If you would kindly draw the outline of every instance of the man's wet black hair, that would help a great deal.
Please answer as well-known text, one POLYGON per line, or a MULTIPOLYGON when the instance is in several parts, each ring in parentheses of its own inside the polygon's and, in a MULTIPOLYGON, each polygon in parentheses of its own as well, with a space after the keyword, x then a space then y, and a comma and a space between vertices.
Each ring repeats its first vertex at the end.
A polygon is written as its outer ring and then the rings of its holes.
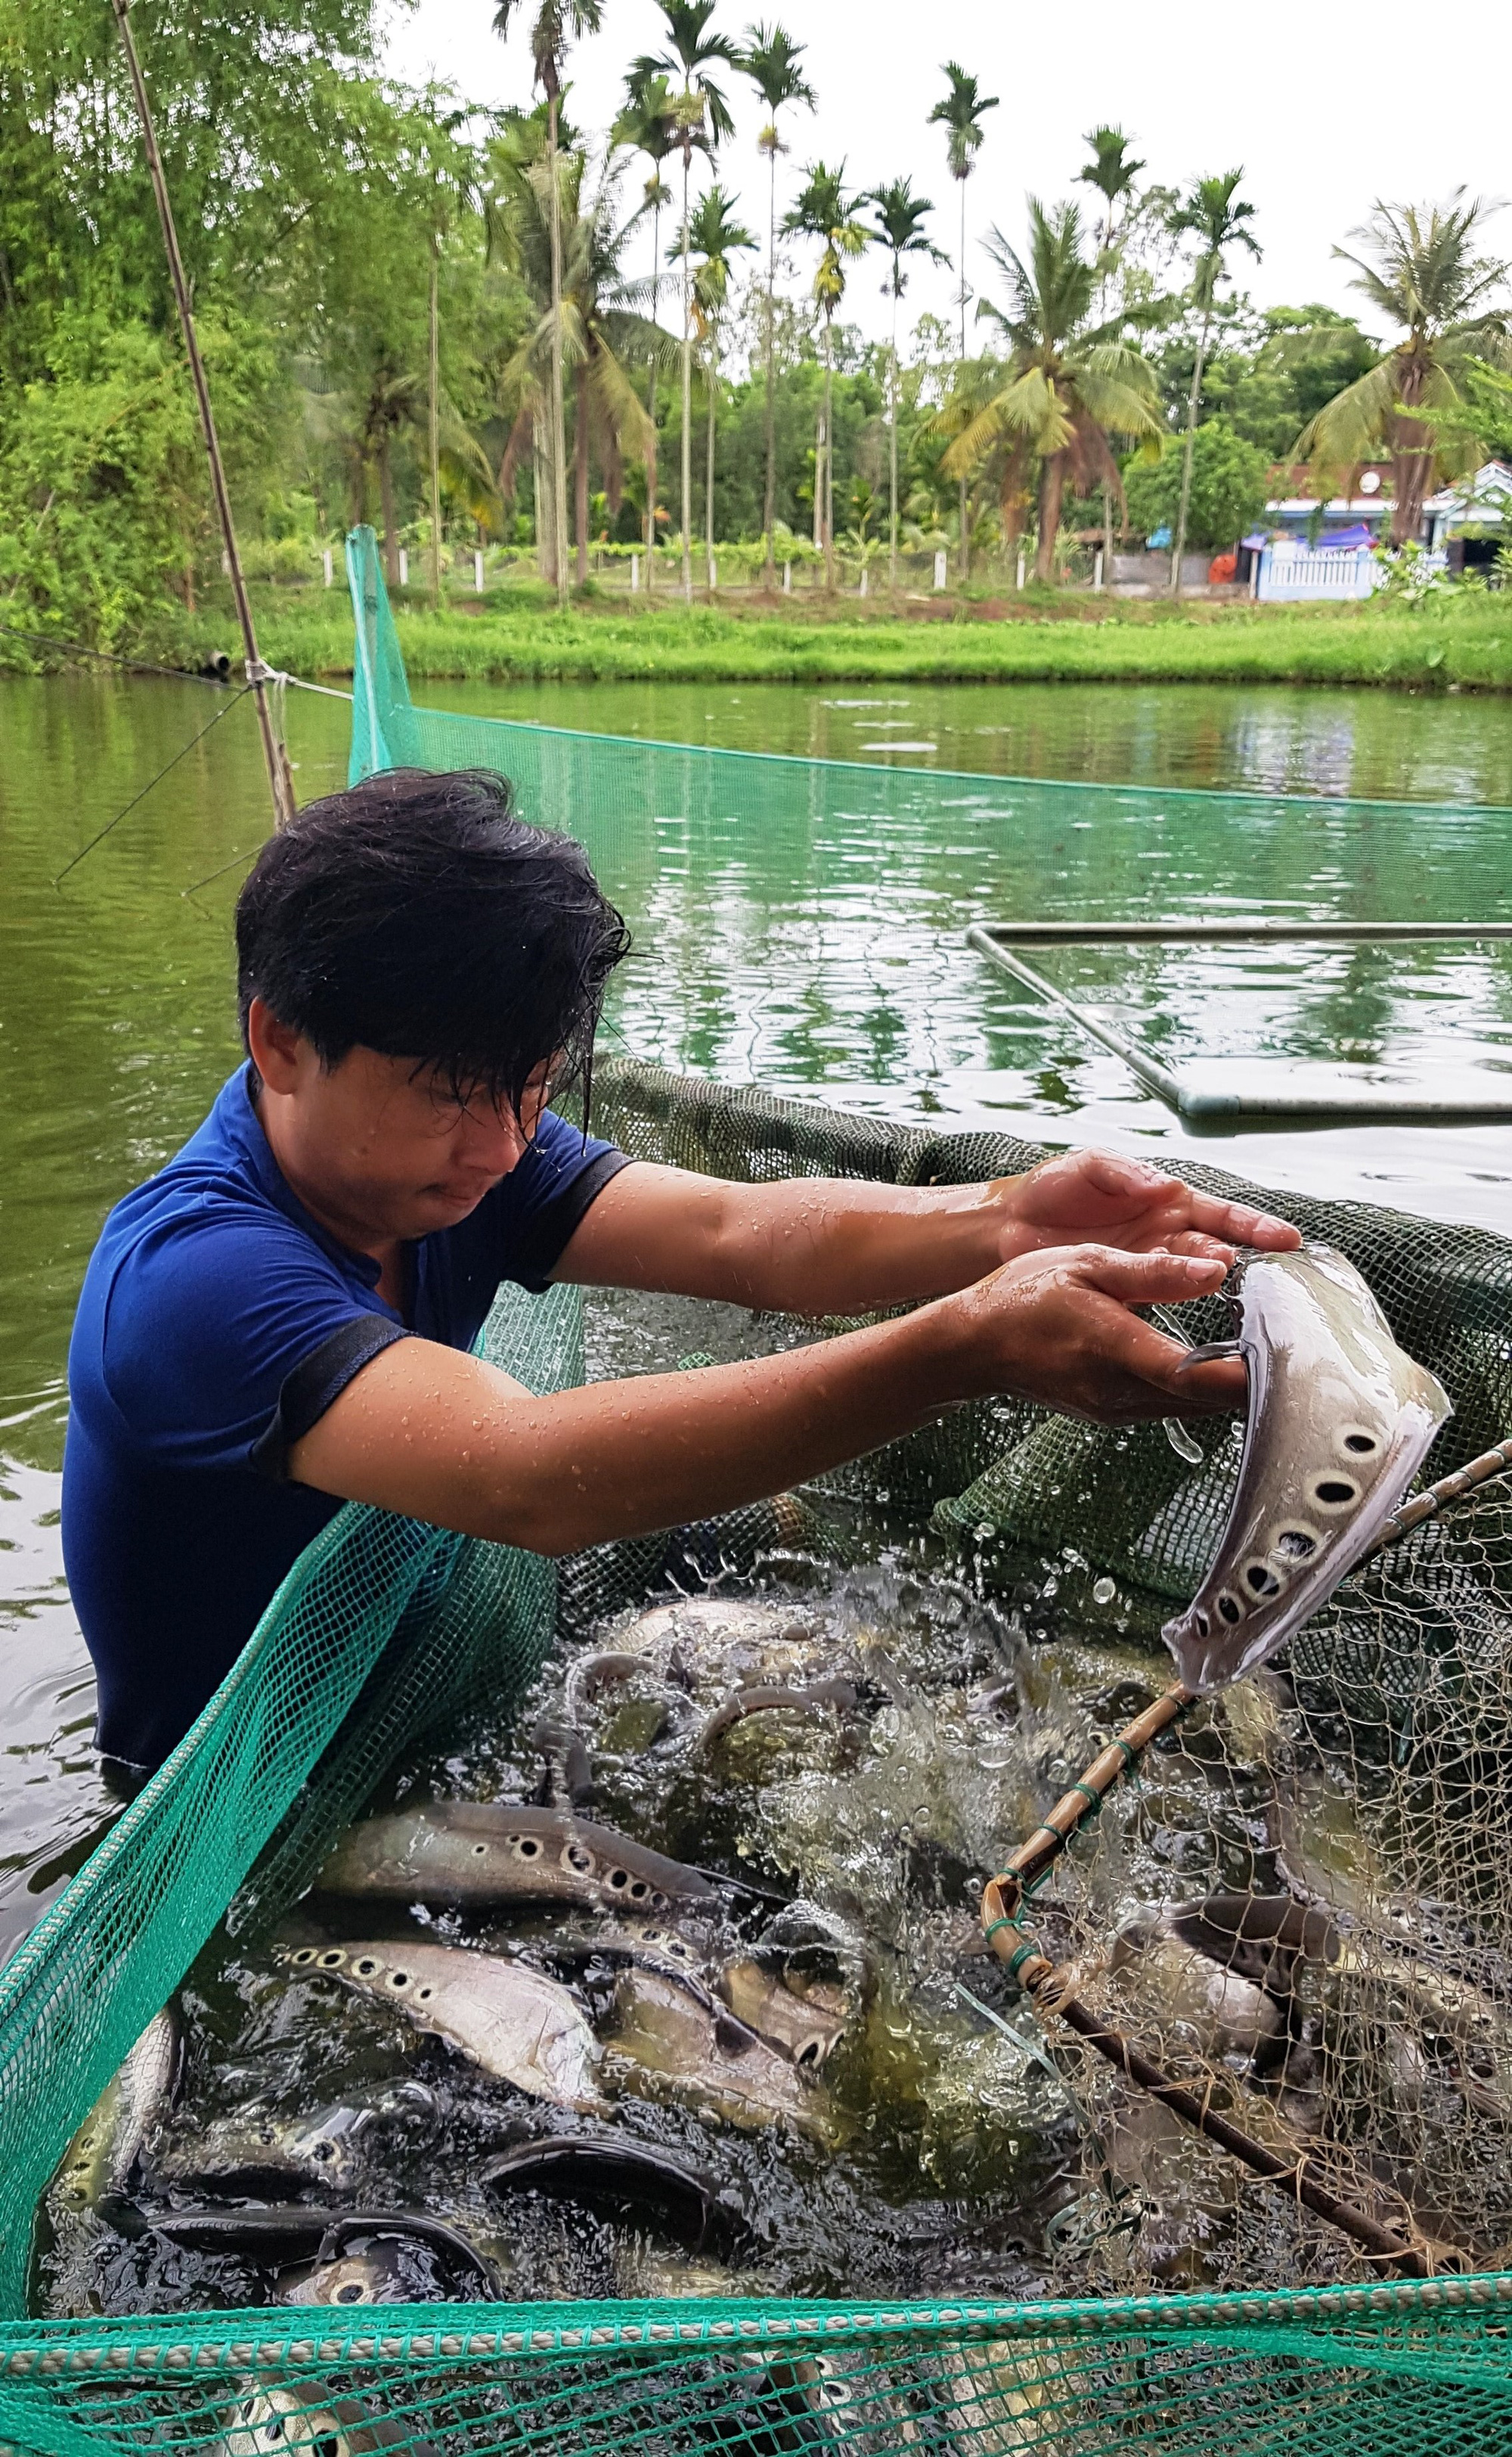
POLYGON ((514 815, 508 780, 487 770, 442 774, 395 770, 308 805, 266 843, 237 900, 238 1001, 244 1043, 251 1000, 260 996, 281 1023, 307 1038, 329 1067, 359 1044, 432 1071, 460 1101, 479 1095, 519 1111, 530 1075, 544 1061, 561 1055, 553 1095, 577 1079, 590 1091, 592 1043, 609 975, 628 949, 628 933, 576 841, 526 824, 514 815))

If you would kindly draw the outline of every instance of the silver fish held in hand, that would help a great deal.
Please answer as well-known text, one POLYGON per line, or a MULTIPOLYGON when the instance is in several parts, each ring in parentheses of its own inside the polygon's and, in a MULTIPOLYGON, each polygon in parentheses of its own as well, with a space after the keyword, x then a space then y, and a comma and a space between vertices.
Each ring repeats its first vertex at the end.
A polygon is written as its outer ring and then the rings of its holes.
POLYGON ((584 2015, 569 1991, 521 1962, 454 1947, 403 1941, 337 1945, 304 1944, 276 1948, 278 1960, 300 1975, 331 1977, 405 2013, 418 2028, 440 2036, 484 2070, 531 2096, 590 2113, 604 2106, 595 2077, 601 2051, 584 2015))
POLYGON ((1240 1353, 1248 1369, 1250 1397, 1236 1496, 1216 1559, 1192 1604, 1161 1631, 1185 1686, 1198 1694, 1224 1687, 1263 1663, 1335 1590, 1399 1503, 1453 1405, 1437 1379, 1400 1349, 1369 1287, 1352 1264, 1333 1249, 1310 1245, 1291 1251, 1246 1253, 1236 1265, 1227 1289, 1240 1317, 1237 1339, 1193 1356, 1240 1353))
POLYGON ((714 1904, 718 1890, 707 1877, 610 1829, 558 1809, 501 1803, 440 1802, 363 1821, 349 1829, 317 1875, 317 1891, 368 1894, 452 1906, 563 1903, 644 1915, 659 1915, 674 1904, 714 1904))

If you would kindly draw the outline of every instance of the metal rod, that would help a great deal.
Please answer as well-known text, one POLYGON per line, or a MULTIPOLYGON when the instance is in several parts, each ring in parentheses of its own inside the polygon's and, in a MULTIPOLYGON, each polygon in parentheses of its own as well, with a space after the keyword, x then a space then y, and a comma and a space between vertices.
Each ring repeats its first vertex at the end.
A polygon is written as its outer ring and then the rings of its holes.
POLYGON ((1512 939, 1512 920, 1487 923, 1353 922, 1334 920, 1296 922, 1264 919, 1253 921, 1101 922, 1043 920, 974 925, 971 935, 974 944, 978 934, 992 941, 1021 944, 1114 945, 1125 943, 1203 944, 1287 942, 1357 943, 1512 939))
MULTIPOLYGON (((1138 1044, 1064 993, 1003 941, 1006 937, 1044 935, 1047 943, 1112 944, 1129 938, 1187 943, 1197 938, 1310 941, 1318 936, 1318 928, 1202 932, 1110 924, 1104 937, 1093 925, 1000 925, 972 924, 966 942, 1067 1016, 1082 1032, 1115 1054, 1146 1086, 1181 1117, 1217 1126, 1246 1118, 1332 1120, 1353 1117, 1432 1120, 1483 1118, 1512 1114, 1512 1089, 1469 1096, 1401 1092, 1377 1086, 1342 1084, 1321 1090, 1265 1093, 1203 1090, 1188 1084, 1138 1044)), ((1445 925, 1440 930, 1340 925, 1335 937, 1453 937, 1473 939, 1512 937, 1512 924, 1488 924, 1482 929, 1468 925, 1445 925)))
POLYGON ((243 644, 247 679, 253 689, 276 823, 280 828, 295 816, 295 800, 287 755, 273 725, 266 687, 271 671, 261 660, 237 549, 230 500, 182 258, 145 82, 129 22, 130 0, 111 0, 133 87, 181 328, 196 397, 216 508, 243 644))
POLYGON ((1183 1090, 1177 1078, 1136 1044, 1062 993, 1032 966, 1007 950, 983 925, 972 925, 968 932, 968 943, 1036 992, 1043 999, 1068 1015, 1081 1029, 1125 1062, 1134 1074, 1170 1105, 1180 1110, 1183 1090))
MULTIPOLYGON (((1296 2199, 1345 2233, 1374 2257, 1417 2277, 1473 2269, 1473 2262, 1456 2248, 1404 2236, 1335 2192, 1322 2166, 1301 2146, 1289 2158, 1231 2120, 1213 2105, 1210 2091, 1193 2089, 1174 2077, 1066 1989, 1065 1978, 1049 1959, 1020 1939, 1013 1946, 1011 1924, 1000 1913, 990 1932, 994 1949, 1042 2013, 1053 2013, 1108 2062, 1158 2099, 1184 2121, 1267 2180, 1282 2184, 1296 2199)), ((996 1885, 988 1888, 984 1914, 996 1885)))

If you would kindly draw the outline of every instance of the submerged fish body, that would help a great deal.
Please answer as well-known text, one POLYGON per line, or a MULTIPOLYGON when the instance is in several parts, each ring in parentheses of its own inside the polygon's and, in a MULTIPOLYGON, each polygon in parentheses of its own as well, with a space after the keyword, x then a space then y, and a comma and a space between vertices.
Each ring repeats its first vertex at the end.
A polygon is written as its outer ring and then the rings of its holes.
POLYGON ((399 2007, 420 2030, 440 2036, 485 2071, 532 2096, 583 2111, 600 2112, 604 2104, 595 2077, 601 2052, 586 2018, 570 1992, 520 1960, 480 1953, 466 1949, 404 1940, 321 1946, 307 1944, 278 1948, 278 1959, 300 1975, 328 1975, 380 2002, 399 2007))
POLYGON ((153 2127, 172 2102, 181 2060, 181 2031, 176 2013, 172 2007, 161 2010, 139 2036, 72 2139, 57 2173, 53 2199, 65 2209, 95 2208, 105 2199, 121 2193, 153 2127))
POLYGON ((174 2144, 158 2164, 161 2178, 174 2184, 225 2189, 279 2191, 293 2182, 317 2180, 333 2185, 348 2185, 361 2163, 372 2135, 414 2116, 436 2114, 436 2098, 421 2083, 412 2081, 315 2109, 308 2116, 295 2115, 266 2102, 250 2102, 230 2115, 195 2128, 192 2137, 174 2144))
POLYGON ((813 2071, 825 2062, 846 2028, 848 2008, 843 1991, 829 1982, 814 1981, 800 1991, 750 1955, 727 1963, 717 1980, 719 1993, 738 2019, 804 2071, 813 2071))
POLYGON ((1145 2019, 1154 2021, 1173 2046, 1186 2044, 1204 2058, 1255 2057, 1279 2044, 1285 2027, 1282 2007, 1264 1988, 1210 1957, 1202 1949, 1163 1926, 1135 1923, 1122 1932, 1115 1944, 1110 1967, 1134 1995, 1145 2019))
POLYGON ((793 1676, 825 1669, 814 1619, 783 1605, 713 1595, 685 1598, 651 1609, 615 1636, 618 1649, 644 1658, 652 1668, 692 1690, 722 1689, 757 1683, 779 1683, 793 1676))
POLYGON ((446 1802, 362 1821, 349 1829, 317 1873, 317 1890, 457 1906, 559 1903, 641 1915, 659 1915, 676 1905, 713 1902, 717 1890, 707 1877, 605 1827, 557 1809, 499 1803, 446 1802))
POLYGON ((614 2030, 609 2045, 620 2059, 664 2081, 670 2093, 744 2129, 757 2129, 784 2120, 825 2139, 830 2131, 827 2100, 803 2071, 721 2004, 711 2004, 702 1992, 659 1972, 633 1966, 620 1975, 614 1998, 614 2030))
POLYGON ((361 2401, 342 2396, 319 2403, 317 2385, 296 2387, 272 2382, 254 2388, 237 2407, 215 2457, 376 2457, 383 2451, 404 2452, 404 2457, 439 2457, 433 2445, 414 2428, 414 2421, 379 2416, 361 2401))
POLYGON ((1222 1686, 1260 1665, 1322 1603, 1361 1556, 1406 1489, 1452 1406, 1438 1381, 1398 1346, 1369 1287, 1345 1257, 1325 1246, 1306 1246, 1294 1251, 1249 1253, 1236 1268, 1240 1350, 1249 1371, 1249 1401, 1242 1457, 1233 1504, 1217 1555, 1192 1604, 1162 1630, 1185 1686, 1199 1693, 1222 1686))

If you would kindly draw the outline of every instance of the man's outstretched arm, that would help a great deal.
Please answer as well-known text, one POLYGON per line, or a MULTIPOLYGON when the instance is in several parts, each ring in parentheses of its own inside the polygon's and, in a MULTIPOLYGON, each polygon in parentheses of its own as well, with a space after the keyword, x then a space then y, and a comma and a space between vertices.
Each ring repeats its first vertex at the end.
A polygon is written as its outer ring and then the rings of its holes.
POLYGON ((1129 1310, 1134 1305, 1189 1300, 1216 1289, 1226 1268, 1220 1259, 1082 1247, 1033 1253, 904 1317, 781 1355, 695 1372, 608 1382, 538 1398, 481 1360, 415 1337, 394 1342, 361 1369, 289 1455, 289 1475, 322 1491, 548 1555, 725 1512, 809 1478, 976 1396, 1008 1392, 1110 1422, 1234 1406, 1243 1394, 1243 1369, 1228 1360, 1181 1369, 1186 1351, 1129 1310))
POLYGON ((1022 1176, 974 1186, 921 1188, 801 1177, 750 1187, 647 1164, 623 1169, 601 1191, 562 1254, 555 1276, 565 1281, 718 1298, 750 1307, 809 1315, 856 1314, 961 1290, 1002 1265, 1039 1250, 1090 1241, 1137 1253, 1160 1249, 1230 1260, 1234 1245, 1287 1248, 1298 1243, 1296 1228, 1261 1211, 1203 1194, 1139 1160, 1087 1149, 1059 1157, 1022 1176))

